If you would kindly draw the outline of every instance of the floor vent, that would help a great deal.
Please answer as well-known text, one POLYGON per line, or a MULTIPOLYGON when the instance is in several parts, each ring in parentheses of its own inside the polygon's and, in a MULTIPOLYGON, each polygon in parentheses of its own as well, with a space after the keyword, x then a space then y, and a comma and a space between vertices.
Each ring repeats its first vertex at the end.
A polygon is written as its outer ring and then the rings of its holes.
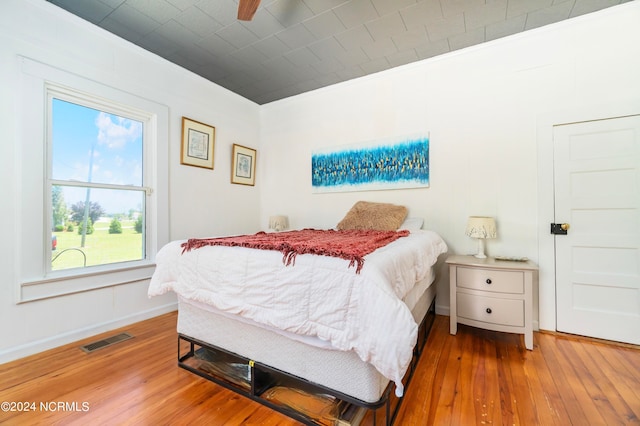
POLYGON ((134 337, 127 333, 122 333, 115 335, 83 346, 80 347, 85 353, 90 353, 97 350, 123 341, 134 337))

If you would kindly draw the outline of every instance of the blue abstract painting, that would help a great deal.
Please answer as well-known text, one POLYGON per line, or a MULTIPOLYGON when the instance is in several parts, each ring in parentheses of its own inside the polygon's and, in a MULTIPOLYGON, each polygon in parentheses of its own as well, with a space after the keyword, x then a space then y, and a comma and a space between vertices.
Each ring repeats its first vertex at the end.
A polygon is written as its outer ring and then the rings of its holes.
POLYGON ((381 140, 343 147, 312 152, 312 187, 314 192, 335 192, 429 187, 429 137, 424 135, 400 137, 392 140, 381 140))

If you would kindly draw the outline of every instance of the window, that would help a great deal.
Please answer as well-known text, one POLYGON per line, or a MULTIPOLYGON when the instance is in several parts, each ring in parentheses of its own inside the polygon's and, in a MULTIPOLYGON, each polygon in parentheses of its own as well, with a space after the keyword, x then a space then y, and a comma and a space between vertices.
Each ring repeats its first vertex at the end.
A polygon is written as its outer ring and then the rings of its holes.
POLYGON ((21 95, 18 103, 20 122, 16 133, 20 144, 15 156, 20 176, 13 191, 19 201, 13 205, 15 222, 13 244, 20 267, 16 279, 16 302, 20 303, 130 283, 144 283, 153 274, 156 253, 169 239, 168 189, 169 185, 168 160, 169 108, 151 99, 156 93, 120 78, 86 73, 79 75, 21 56, 21 95))
POLYGON ((148 125, 149 117, 114 105, 97 105, 76 95, 50 88, 48 92, 49 106, 49 179, 52 243, 50 261, 50 267, 52 271, 144 260, 146 256, 145 221, 145 195, 151 190, 143 184, 145 129, 148 125))

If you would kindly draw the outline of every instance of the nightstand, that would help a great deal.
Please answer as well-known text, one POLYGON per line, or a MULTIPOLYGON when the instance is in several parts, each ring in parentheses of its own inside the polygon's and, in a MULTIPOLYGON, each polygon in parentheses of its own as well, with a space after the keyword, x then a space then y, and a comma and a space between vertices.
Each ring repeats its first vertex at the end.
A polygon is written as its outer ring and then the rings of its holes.
POLYGON ((524 334, 525 348, 533 350, 532 301, 534 283, 537 278, 538 267, 532 261, 505 261, 492 258, 479 259, 472 256, 454 255, 448 257, 446 261, 449 265, 450 277, 450 333, 456 335, 458 323, 495 331, 524 334))

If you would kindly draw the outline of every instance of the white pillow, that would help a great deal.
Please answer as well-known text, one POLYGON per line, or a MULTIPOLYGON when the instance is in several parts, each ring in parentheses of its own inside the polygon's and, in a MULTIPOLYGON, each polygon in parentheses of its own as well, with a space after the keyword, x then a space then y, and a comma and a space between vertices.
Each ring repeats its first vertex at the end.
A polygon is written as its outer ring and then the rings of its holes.
POLYGON ((421 218, 413 217, 409 217, 404 220, 404 221, 399 228, 400 229, 408 230, 410 231, 419 230, 422 228, 424 220, 421 218))

